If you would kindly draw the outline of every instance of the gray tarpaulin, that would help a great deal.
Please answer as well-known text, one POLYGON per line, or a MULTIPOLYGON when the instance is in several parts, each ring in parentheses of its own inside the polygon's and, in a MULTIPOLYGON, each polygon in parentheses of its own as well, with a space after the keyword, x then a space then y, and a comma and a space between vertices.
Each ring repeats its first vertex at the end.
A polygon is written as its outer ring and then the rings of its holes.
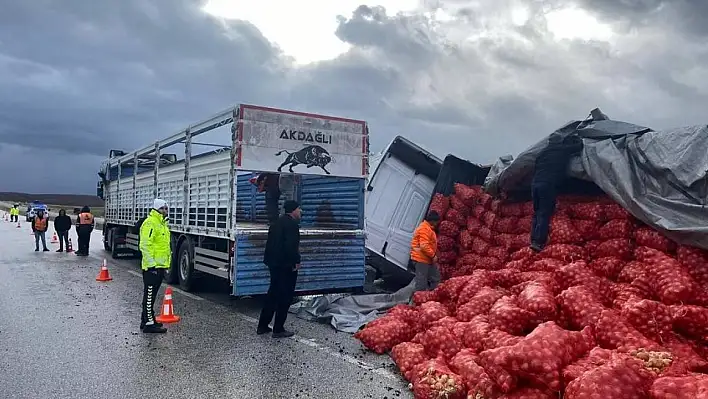
MULTIPOLYGON (((610 120, 598 110, 594 110, 586 121, 572 121, 553 133, 564 135, 576 132, 583 138, 584 149, 571 163, 567 172, 570 176, 592 181, 638 219, 659 230, 675 241, 708 249, 708 210, 705 205, 708 192, 708 126, 704 125, 657 131, 629 123, 610 120)), ((511 162, 506 159, 497 162, 487 178, 485 189, 493 195, 501 191, 530 187, 536 157, 547 144, 547 137, 521 154, 511 162)))
POLYGON ((300 318, 312 321, 329 322, 336 330, 351 333, 358 331, 360 327, 375 319, 383 312, 398 304, 409 303, 414 291, 414 280, 409 285, 394 293, 386 294, 351 295, 333 294, 321 296, 297 303, 291 306, 290 311, 300 318))

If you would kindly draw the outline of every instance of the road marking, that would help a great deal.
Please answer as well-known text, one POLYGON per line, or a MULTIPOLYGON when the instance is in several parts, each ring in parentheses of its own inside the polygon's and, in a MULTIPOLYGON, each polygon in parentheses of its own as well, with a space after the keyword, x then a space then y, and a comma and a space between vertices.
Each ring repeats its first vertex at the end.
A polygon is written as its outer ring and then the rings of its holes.
MULTIPOLYGON (((174 292, 177 292, 187 297, 200 301, 205 300, 205 299, 199 296, 189 293, 178 288, 170 284, 167 284, 167 286, 170 286, 174 292)), ((125 269, 127 272, 135 276, 142 278, 142 273, 137 272, 137 271, 125 269)))
MULTIPOLYGON (((314 339, 305 338, 296 334, 291 339, 297 342, 334 357, 338 358, 365 370, 394 381, 400 381, 399 376, 392 372, 384 368, 378 367, 362 361, 350 355, 342 353, 328 346, 319 343, 314 339)), ((251 324, 258 325, 258 319, 252 317, 218 303, 210 301, 213 305, 227 309, 237 317, 251 324)), ((201 301, 206 299, 197 295, 186 292, 169 284, 175 292, 176 292, 193 299, 201 301)), ((115 265, 135 276, 142 278, 142 274, 136 271, 127 269, 121 266, 115 265)))

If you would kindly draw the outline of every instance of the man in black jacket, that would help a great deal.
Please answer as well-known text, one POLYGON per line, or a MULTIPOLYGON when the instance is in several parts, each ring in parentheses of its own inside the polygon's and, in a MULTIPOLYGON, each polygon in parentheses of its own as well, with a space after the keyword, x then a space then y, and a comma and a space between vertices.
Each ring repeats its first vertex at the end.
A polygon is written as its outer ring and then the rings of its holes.
POLYGON ((266 209, 268 220, 271 225, 277 221, 279 216, 279 202, 281 194, 279 182, 279 175, 275 173, 261 173, 258 177, 256 181, 259 191, 264 191, 265 195, 266 209))
POLYGON ((66 244, 68 250, 68 236, 72 225, 72 221, 70 217, 66 213, 65 209, 60 209, 59 214, 54 221, 54 228, 58 236, 60 248, 56 252, 64 252, 64 244, 66 244))
POLYGON ((555 209, 558 187, 565 178, 569 160, 583 148, 582 139, 576 134, 570 134, 564 138, 555 132, 549 139, 549 144, 539 155, 535 162, 535 169, 531 188, 534 211, 531 234, 531 249, 537 252, 542 250, 546 244, 549 232, 550 221, 555 209))
POLYGON ((289 200, 284 203, 284 214, 274 223, 270 224, 263 262, 268 268, 270 272, 270 284, 260 316, 257 331, 258 336, 272 331, 273 338, 285 338, 293 336, 293 332, 285 330, 284 325, 294 295, 298 272, 301 260, 299 249, 300 236, 299 223, 301 212, 299 205, 296 201, 289 200), (268 326, 275 314, 273 329, 268 326))

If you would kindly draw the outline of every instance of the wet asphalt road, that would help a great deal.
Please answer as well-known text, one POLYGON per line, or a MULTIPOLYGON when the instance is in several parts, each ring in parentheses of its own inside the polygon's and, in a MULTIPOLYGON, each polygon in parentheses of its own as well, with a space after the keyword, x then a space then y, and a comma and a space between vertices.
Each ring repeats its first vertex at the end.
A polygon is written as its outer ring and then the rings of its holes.
MULTIPOLYGON (((211 279, 202 280, 198 291, 191 294, 176 290, 173 297, 175 312, 183 318, 179 323, 168 325, 169 333, 162 335, 140 334, 139 325, 142 282, 136 260, 107 260, 113 282, 99 284, 95 279, 104 255, 99 231, 93 234, 91 257, 85 258, 53 251, 59 247, 51 244, 52 252, 34 252, 29 224, 22 222, 22 228, 0 220, 0 398, 13 398, 338 398, 412 398, 388 357, 365 353, 352 335, 336 332, 329 326, 289 317, 288 326, 298 333, 293 339, 278 340, 254 334, 259 305, 255 300, 229 298, 227 284, 211 279)), ((161 305, 164 284, 158 299, 161 305)), ((76 244, 76 234, 72 231, 72 241, 76 244)))

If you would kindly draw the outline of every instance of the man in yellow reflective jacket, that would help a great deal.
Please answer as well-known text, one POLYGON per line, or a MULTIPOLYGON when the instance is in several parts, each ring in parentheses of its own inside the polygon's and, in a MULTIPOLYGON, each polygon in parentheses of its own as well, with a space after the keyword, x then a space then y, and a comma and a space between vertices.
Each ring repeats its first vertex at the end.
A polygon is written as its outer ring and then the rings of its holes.
POLYGON ((163 199, 155 199, 151 211, 140 227, 139 246, 142 256, 142 264, 144 287, 141 322, 141 330, 145 333, 163 333, 167 331, 160 323, 156 322, 154 313, 155 299, 165 274, 165 270, 169 268, 171 261, 170 233, 167 223, 168 205, 163 199))
POLYGON ((10 210, 10 217, 11 217, 10 221, 13 222, 18 222, 19 218, 19 211, 18 204, 14 204, 12 208, 10 210))

